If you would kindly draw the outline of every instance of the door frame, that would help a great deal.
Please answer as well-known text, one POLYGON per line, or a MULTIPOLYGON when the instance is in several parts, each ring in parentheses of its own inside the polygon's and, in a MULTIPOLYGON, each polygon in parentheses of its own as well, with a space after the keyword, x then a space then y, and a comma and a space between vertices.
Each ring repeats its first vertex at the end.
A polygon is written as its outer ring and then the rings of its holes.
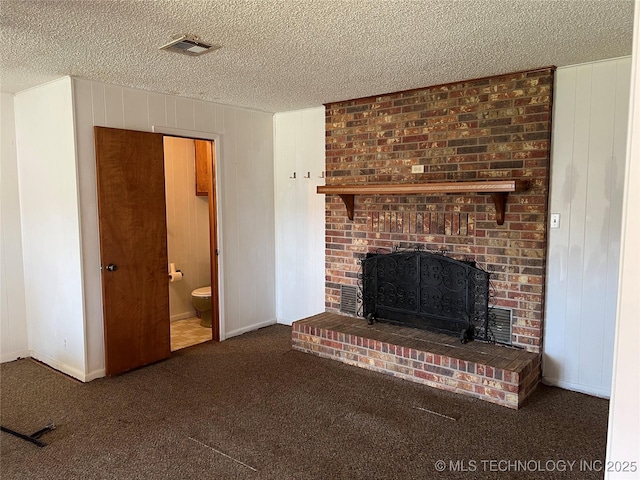
MULTIPOLYGON (((221 280, 224 276, 224 267, 221 252, 223 252, 223 225, 221 221, 221 204, 219 200, 221 196, 221 173, 223 169, 221 162, 220 134, 158 126, 152 126, 151 131, 169 137, 177 137, 194 140, 213 141, 211 173, 213 177, 215 173, 215 212, 212 210, 210 201, 209 216, 210 233, 213 233, 213 225, 217 228, 215 238, 210 234, 211 285, 214 285, 213 271, 217 270, 217 278, 215 279, 216 291, 212 290, 212 294, 217 294, 218 312, 212 312, 212 322, 217 322, 217 329, 212 326, 212 341, 225 341, 226 335, 224 312, 224 284, 221 280)), ((212 306, 216 303, 212 300, 212 306)))

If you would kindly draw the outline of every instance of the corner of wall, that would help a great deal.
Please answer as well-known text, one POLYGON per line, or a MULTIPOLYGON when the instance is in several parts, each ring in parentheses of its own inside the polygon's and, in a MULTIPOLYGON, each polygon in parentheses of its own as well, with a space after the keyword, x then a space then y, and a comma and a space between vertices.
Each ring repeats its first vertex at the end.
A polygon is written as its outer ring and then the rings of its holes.
POLYGON ((21 217, 20 212, 19 186, 16 139, 14 95, 3 92, 0 97, 1 124, 0 135, 0 162, 2 174, 0 178, 0 287, 0 362, 12 361, 22 357, 29 356, 25 296, 21 217))
POLYGON ((64 77, 17 94, 15 100, 16 142, 24 271, 24 287, 29 347, 33 356, 42 358, 44 362, 63 366, 58 369, 84 373, 86 358, 84 314, 80 252, 81 247, 77 173, 71 77, 64 77))

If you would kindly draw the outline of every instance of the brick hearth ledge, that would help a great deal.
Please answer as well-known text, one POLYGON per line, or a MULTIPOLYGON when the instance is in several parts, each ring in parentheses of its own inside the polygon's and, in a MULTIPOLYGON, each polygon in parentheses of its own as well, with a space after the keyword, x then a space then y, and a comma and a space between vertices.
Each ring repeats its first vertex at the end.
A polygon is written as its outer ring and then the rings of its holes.
POLYGON ((387 374, 440 389, 470 396, 518 410, 540 381, 540 355, 520 349, 478 342, 462 344, 454 337, 417 329, 382 323, 369 326, 365 320, 331 313, 322 313, 293 323, 292 334, 292 348, 298 350, 387 374))

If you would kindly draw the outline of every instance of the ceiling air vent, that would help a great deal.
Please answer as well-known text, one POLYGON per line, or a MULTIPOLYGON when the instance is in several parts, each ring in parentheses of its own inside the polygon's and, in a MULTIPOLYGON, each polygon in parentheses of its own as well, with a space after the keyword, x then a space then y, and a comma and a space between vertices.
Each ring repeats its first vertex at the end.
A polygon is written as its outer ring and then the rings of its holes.
POLYGON ((191 56, 198 56, 208 52, 220 49, 223 46, 209 44, 202 41, 196 36, 184 34, 186 35, 175 36, 172 41, 159 48, 169 51, 191 56))

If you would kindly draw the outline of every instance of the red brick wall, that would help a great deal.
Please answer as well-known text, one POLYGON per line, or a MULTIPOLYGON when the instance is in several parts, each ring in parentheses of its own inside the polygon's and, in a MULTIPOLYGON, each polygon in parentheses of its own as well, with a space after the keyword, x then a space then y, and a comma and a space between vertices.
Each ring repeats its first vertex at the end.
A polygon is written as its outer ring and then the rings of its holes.
POLYGON ((326 185, 460 180, 527 179, 531 186, 526 192, 509 195, 503 226, 496 225, 494 203, 489 195, 479 194, 356 196, 354 221, 349 220, 342 200, 336 195, 326 196, 326 311, 338 312, 340 300, 340 284, 357 284, 359 261, 366 252, 402 248, 446 249, 453 257, 472 258, 492 274, 496 305, 513 309, 513 343, 539 352, 542 336, 548 188, 553 68, 542 69, 334 103, 326 105, 326 185), (411 165, 424 165, 424 174, 411 174, 411 165))

